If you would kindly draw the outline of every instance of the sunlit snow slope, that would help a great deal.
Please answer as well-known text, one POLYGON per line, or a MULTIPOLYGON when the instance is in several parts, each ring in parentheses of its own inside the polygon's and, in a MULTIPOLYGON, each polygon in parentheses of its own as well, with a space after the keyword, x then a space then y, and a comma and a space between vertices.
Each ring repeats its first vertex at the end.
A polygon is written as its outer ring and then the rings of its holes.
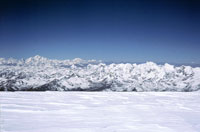
POLYGON ((200 103, 199 92, 133 92, 0 92, 0 104, 1 109, 0 118, 0 122, 1 132, 199 132, 200 128, 200 108, 199 101, 200 103))
POLYGON ((124 64, 106 64, 99 61, 92 60, 88 60, 88 61, 77 58, 73 60, 53 60, 49 59, 39 56, 35 56, 25 60, 21 59, 22 60, 8 59, 0 58, 0 90, 3 91, 66 91, 196 91, 200 90, 200 67, 193 68, 189 66, 184 66, 176 67, 170 64, 158 65, 152 62, 148 62, 143 64, 132 64, 128 63, 124 64))

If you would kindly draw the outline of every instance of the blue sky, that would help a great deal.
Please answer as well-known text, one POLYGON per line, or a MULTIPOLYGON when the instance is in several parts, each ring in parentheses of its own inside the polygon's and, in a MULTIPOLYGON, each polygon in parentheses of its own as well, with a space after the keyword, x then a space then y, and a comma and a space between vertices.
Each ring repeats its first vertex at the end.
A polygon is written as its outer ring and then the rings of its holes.
POLYGON ((181 63, 200 62, 200 8, 200 3, 196 0, 47 0, 49 1, 41 0, 1 0, 0 5, 0 57, 26 58, 31 56, 38 55, 56 59, 72 59, 77 57, 85 59, 94 59, 108 61, 118 61, 141 62, 149 61, 160 62, 172 62, 181 63))

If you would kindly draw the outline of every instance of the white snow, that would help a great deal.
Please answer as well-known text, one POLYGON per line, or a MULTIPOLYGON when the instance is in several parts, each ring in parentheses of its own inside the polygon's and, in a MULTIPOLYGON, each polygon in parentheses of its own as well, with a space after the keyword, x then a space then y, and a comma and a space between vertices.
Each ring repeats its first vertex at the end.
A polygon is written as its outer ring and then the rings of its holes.
POLYGON ((0 116, 1 132, 199 132, 200 128, 200 92, 162 92, 164 93, 156 92, 112 92, 12 92, 14 93, 6 92, 0 92, 0 116))
POLYGON ((110 64, 108 65, 99 61, 91 60, 83 60, 79 58, 72 60, 53 60, 42 57, 37 55, 37 56, 29 58, 25 60, 6 59, 0 58, 0 90, 16 91, 25 90, 32 90, 44 88, 43 84, 47 90, 60 90, 62 91, 75 90, 79 89, 89 91, 92 89, 104 91, 196 91, 200 90, 200 67, 193 68, 189 66, 184 66, 176 67, 173 65, 167 64, 161 65, 151 62, 140 64, 129 64, 131 63, 123 64, 110 64))

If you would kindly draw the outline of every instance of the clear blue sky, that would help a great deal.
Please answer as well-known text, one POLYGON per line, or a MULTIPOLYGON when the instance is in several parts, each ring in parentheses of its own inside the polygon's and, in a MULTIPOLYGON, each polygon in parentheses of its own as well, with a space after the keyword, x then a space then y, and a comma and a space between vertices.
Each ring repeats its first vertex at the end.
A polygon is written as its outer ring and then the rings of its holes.
POLYGON ((45 57, 59 59, 72 59, 76 57, 86 59, 94 59, 108 61, 120 61, 143 62, 147 61, 162 62, 175 62, 179 63, 192 62, 200 62, 200 1, 196 0, 0 0, 0 57, 9 58, 9 57, 18 58, 26 58, 37 54, 45 57))

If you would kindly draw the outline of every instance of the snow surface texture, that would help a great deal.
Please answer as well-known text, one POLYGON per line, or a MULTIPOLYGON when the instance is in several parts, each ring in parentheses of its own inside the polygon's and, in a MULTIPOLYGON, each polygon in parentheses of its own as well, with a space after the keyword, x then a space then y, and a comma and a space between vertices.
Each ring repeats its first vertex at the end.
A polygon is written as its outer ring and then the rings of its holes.
POLYGON ((199 92, 139 92, 67 92, 1 92, 0 95, 1 113, 0 117, 1 132, 199 132, 200 128, 200 108, 199 101, 200 103, 199 92))
POLYGON ((0 91, 67 91, 196 91, 200 90, 200 67, 193 68, 189 66, 184 66, 176 67, 170 64, 158 65, 152 62, 148 62, 143 64, 132 64, 128 63, 124 64, 107 64, 100 62, 102 61, 88 60, 88 61, 77 58, 73 60, 52 60, 39 56, 35 56, 25 60, 21 59, 22 60, 8 59, 0 58, 0 91))

